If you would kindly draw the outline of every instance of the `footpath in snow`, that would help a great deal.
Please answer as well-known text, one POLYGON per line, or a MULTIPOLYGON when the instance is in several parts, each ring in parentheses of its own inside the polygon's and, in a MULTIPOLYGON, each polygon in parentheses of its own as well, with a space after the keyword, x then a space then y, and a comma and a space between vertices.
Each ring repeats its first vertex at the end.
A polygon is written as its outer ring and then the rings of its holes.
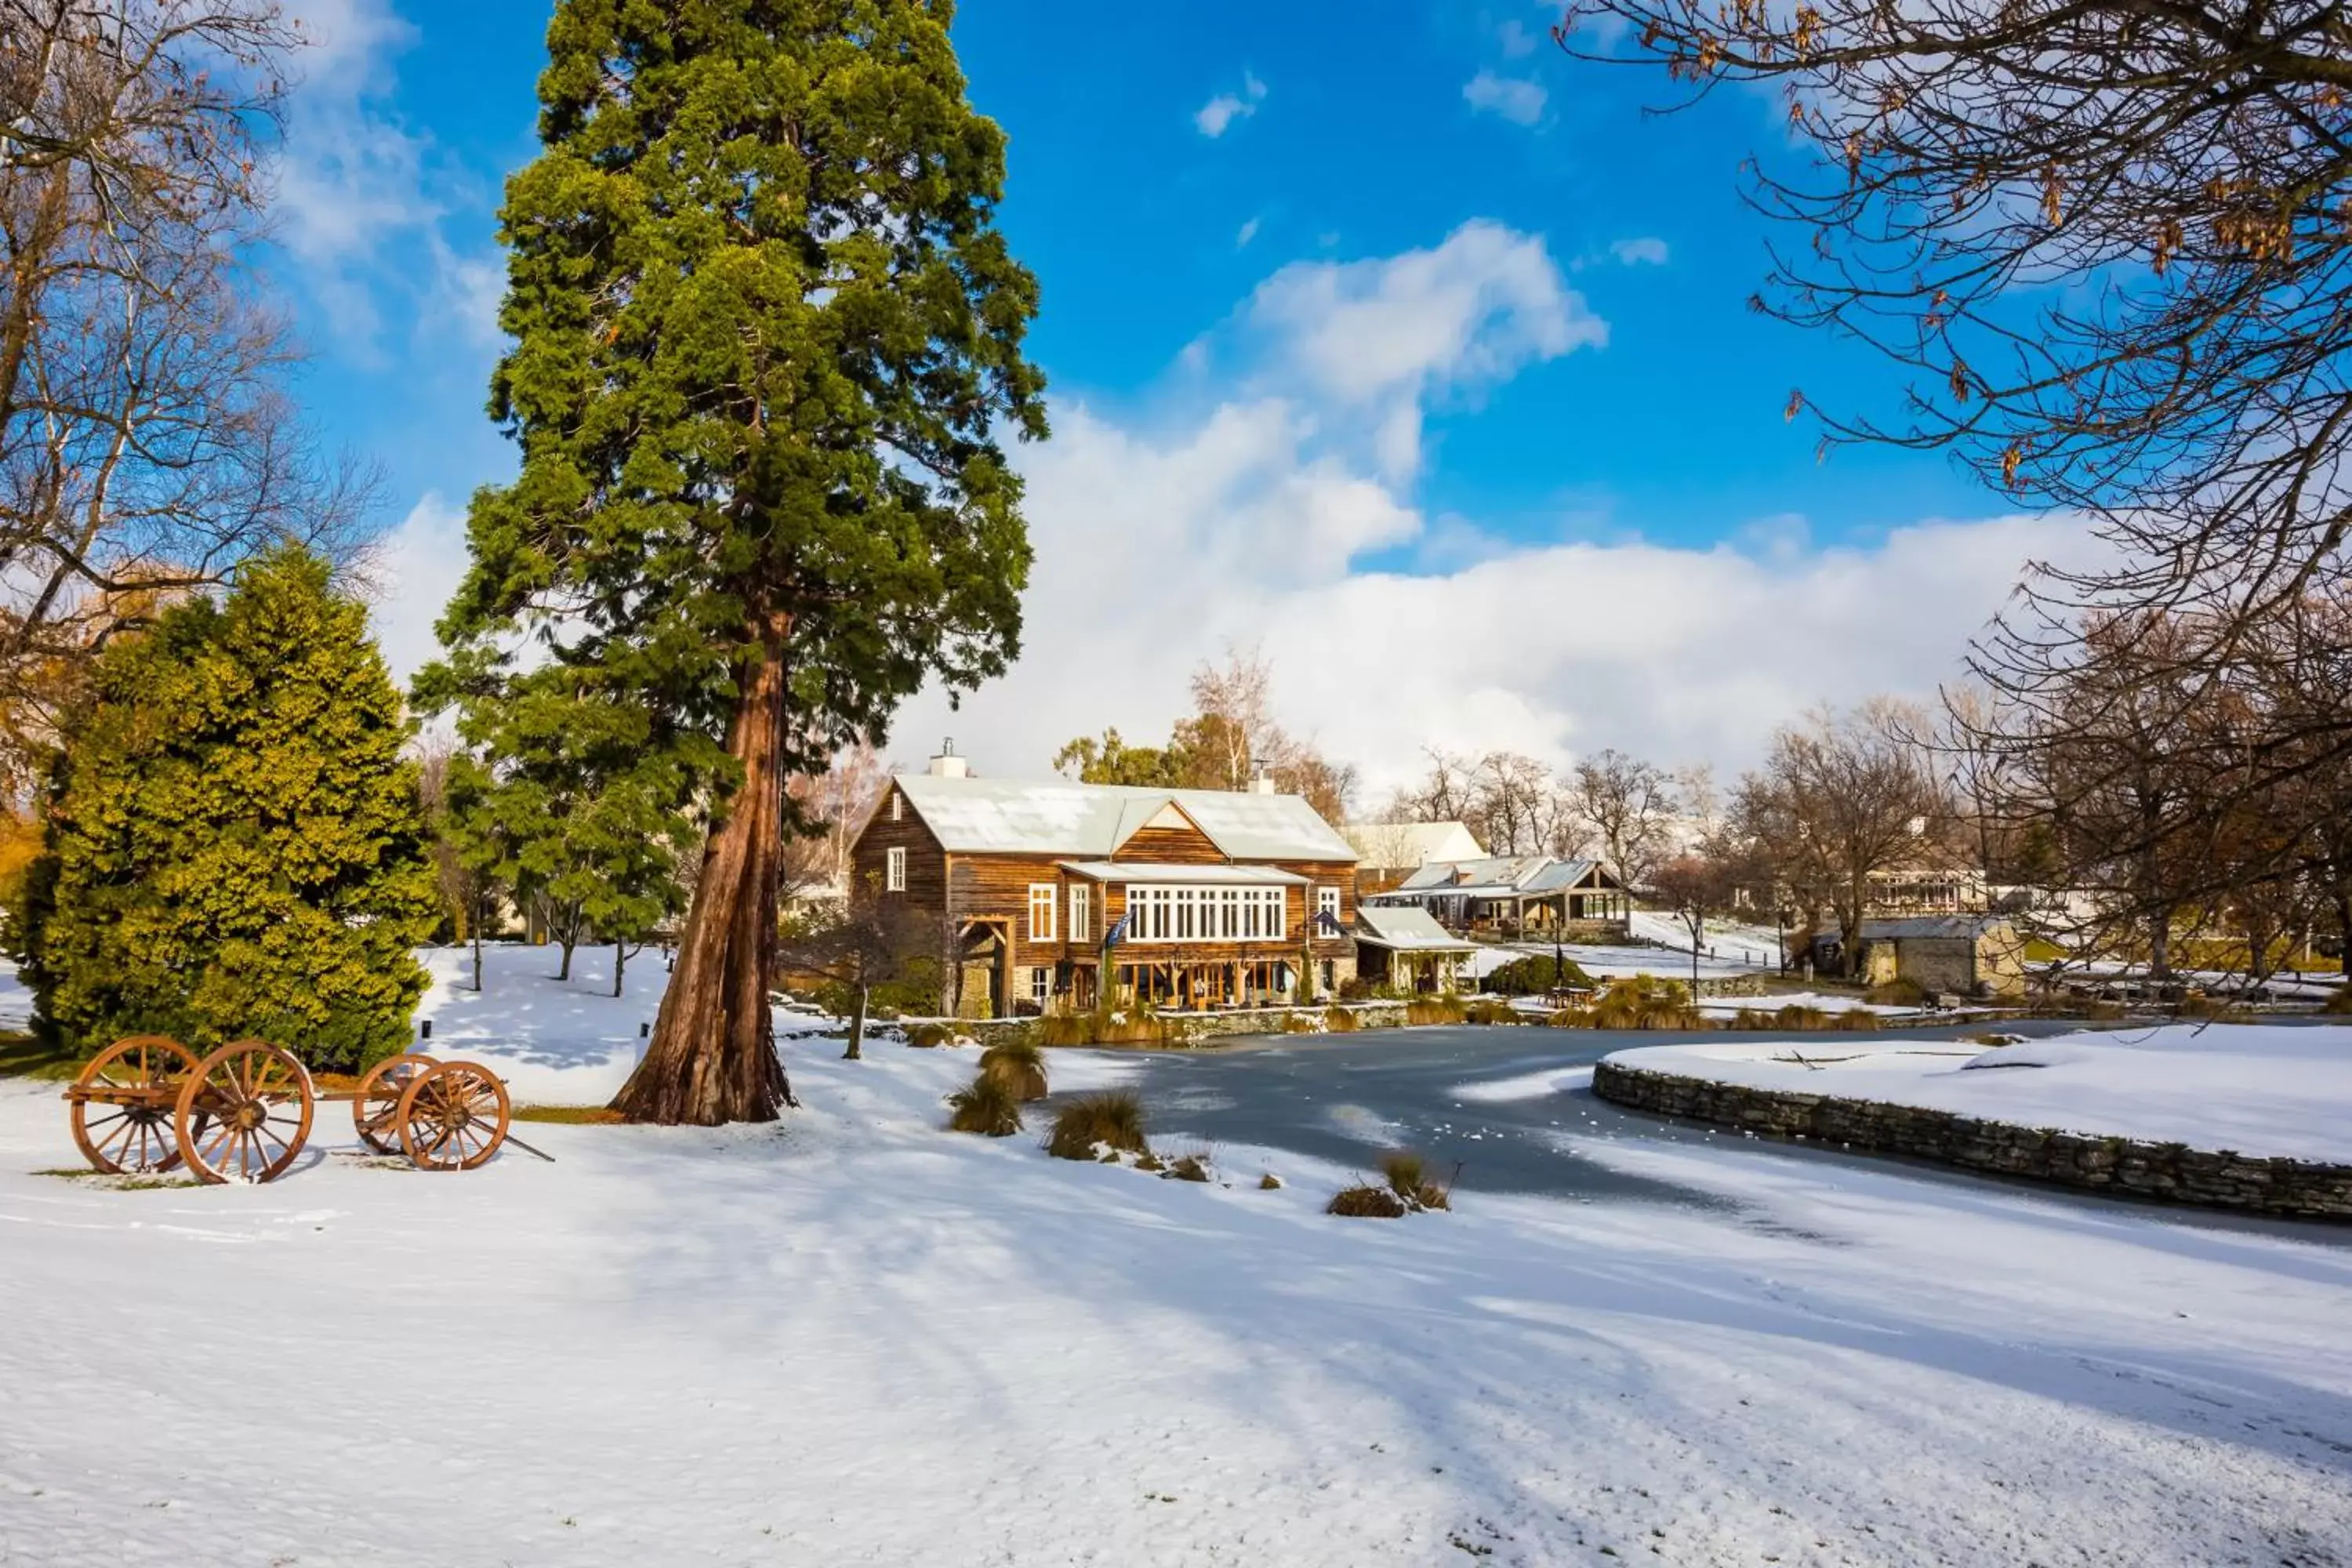
MULTIPOLYGON (((970 1078, 976 1054, 877 1042, 862 1064, 805 1034, 784 1047, 803 1109, 774 1126, 709 1130, 530 1125, 556 1164, 509 1152, 475 1173, 438 1176, 359 1156, 331 1114, 299 1167, 270 1186, 133 1189, 47 1173, 76 1163, 56 1085, 0 1081, 0 1564, 658 1564, 1561 1565, 2332 1565, 2352 1559, 2352 1249, 1743 1147, 1634 1145, 1559 1133, 1560 1157, 1611 1163, 1705 1201, 1580 1205, 1465 1192, 1457 1212, 1391 1222, 1332 1220, 1320 1205, 1349 1172, 1265 1148, 1216 1147, 1208 1184, 1046 1158, 1032 1132, 997 1142, 944 1132, 941 1097, 970 1078)), ((521 1097, 593 1102, 619 1080, 662 971, 653 959, 617 1004, 593 953, 570 986, 551 981, 551 952, 498 953, 487 996, 430 998, 436 1047, 511 1070, 521 1097)), ((1054 1052, 1059 1092, 1118 1081, 1132 1057, 1054 1052)), ((1514 1073, 1496 1094, 1560 1093, 1514 1073)))
POLYGON ((1996 1047, 1956 1040, 1852 1043, 1850 1037, 1817 1036, 1797 1040, 1711 1042, 1628 1049, 1606 1058, 1624 1066, 1750 1087, 1942 1110, 2027 1127, 2180 1144, 2205 1151, 2352 1165, 2352 1026, 2169 1025, 2116 1031, 2076 1033, 1996 1047))

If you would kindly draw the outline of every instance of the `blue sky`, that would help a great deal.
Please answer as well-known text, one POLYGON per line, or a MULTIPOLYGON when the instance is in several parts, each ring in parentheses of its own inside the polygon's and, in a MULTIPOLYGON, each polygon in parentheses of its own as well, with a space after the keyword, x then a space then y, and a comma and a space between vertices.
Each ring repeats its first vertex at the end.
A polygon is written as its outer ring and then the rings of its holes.
MULTIPOLYGON (((1577 65, 1549 44, 1548 7, 1410 3, 1115 7, 1055 0, 967 4, 955 31, 975 102, 1012 136, 1003 228, 1044 285, 1032 350, 1052 379, 1057 440, 1027 458, 1041 568, 1030 599, 1031 658, 952 721, 998 773, 1034 772, 1062 735, 1110 723, 1149 733, 1172 719, 1188 669, 1232 642, 1268 652, 1288 718, 1384 781, 1409 770, 1423 745, 1506 746, 1559 760, 1604 743, 1735 768, 1805 702, 1933 686, 2030 550, 2048 542, 1937 457, 1848 449, 1818 463, 1811 427, 1781 416, 1791 387, 1838 408, 1892 411, 1900 382, 1864 350, 1749 312, 1767 233, 1738 200, 1738 161, 1773 140, 1769 101, 1738 92, 1676 117, 1641 114, 1659 79, 1577 65), (1839 652, 1858 636, 1874 641, 1861 671, 1839 652), (1365 676, 1393 698, 1363 701, 1365 676)), ((456 565, 463 498, 512 463, 481 412, 499 278, 492 219, 502 176, 530 153, 545 10, 512 0, 309 0, 312 50, 289 132, 280 273, 315 352, 302 392, 329 437, 383 464, 395 531, 381 620, 396 664, 413 663, 456 565)), ((950 719, 928 700, 900 726, 909 755, 950 719)))

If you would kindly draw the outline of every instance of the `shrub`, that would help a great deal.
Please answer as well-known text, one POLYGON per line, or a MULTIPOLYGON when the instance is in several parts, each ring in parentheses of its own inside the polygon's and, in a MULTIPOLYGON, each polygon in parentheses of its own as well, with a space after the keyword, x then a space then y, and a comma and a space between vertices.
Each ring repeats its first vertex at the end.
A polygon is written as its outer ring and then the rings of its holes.
POLYGON ((1562 958, 1557 963, 1551 955, 1532 955, 1500 965, 1485 979, 1485 989, 1498 995, 1512 996, 1541 994, 1564 987, 1589 989, 1594 984, 1591 977, 1572 960, 1562 958))
POLYGON ((1431 1026, 1461 1024, 1465 1017, 1465 1006, 1459 999, 1449 996, 1417 997, 1408 1002, 1406 1009, 1406 1022, 1412 1026, 1431 1026))
POLYGON ((1906 977, 1899 977, 1867 990, 1864 999, 1876 1005, 1912 1007, 1924 1006, 1927 1000, 1927 992, 1917 981, 1906 977))
POLYGON ((1390 1189, 1413 1209, 1446 1209, 1451 1206, 1448 1192, 1429 1180, 1424 1159, 1420 1154, 1406 1151, 1394 1151, 1381 1157, 1381 1171, 1390 1189))
POLYGON ((1022 1130, 1020 1102, 1012 1085, 1001 1077, 982 1070, 970 1086, 949 1098, 951 1114, 949 1125, 951 1131, 997 1137, 1009 1136, 1022 1130))
POLYGON ((1145 1133, 1145 1113, 1139 1096, 1129 1090, 1110 1090, 1083 1096, 1064 1106, 1057 1114, 1045 1148, 1055 1157, 1077 1160, 1094 1159, 1098 1147, 1140 1154, 1150 1153, 1145 1133))
POLYGON ((1028 1102, 1045 1099, 1048 1091, 1047 1076, 1040 1047, 1026 1040, 1008 1040, 991 1046, 980 1058, 980 1074, 1003 1079, 1019 1102, 1028 1102))
POLYGON ((908 1046, 922 1048, 934 1048, 950 1045, 956 1037, 956 1030, 952 1025, 940 1022, 926 1022, 910 1026, 906 1032, 906 1041, 908 1046))
POLYGON ((1408 1211, 1404 1200, 1387 1186, 1359 1184, 1343 1189, 1333 1196, 1327 1205, 1325 1213, 1337 1216, 1391 1218, 1402 1217, 1408 1211))
POLYGON ((1356 1032, 1359 1028, 1359 1023, 1354 1014, 1346 1008, 1335 1005, 1325 1009, 1325 1026, 1327 1031, 1332 1033, 1356 1032))
POLYGON ((1203 1157, 1198 1154, 1189 1154, 1179 1159, 1169 1167, 1166 1174, 1175 1180, 1198 1183, 1209 1183, 1213 1178, 1203 1157))

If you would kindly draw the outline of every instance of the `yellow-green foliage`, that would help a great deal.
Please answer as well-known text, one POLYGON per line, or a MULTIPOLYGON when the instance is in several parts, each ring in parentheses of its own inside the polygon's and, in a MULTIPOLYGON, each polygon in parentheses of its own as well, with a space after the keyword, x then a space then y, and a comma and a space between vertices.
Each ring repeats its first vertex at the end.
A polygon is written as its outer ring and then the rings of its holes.
POLYGON ((1284 1184, 1278 1177, 1270 1172, 1263 1174, 1258 1184, 1260 1190, 1269 1191, 1281 1190, 1284 1184))
POLYGON ((201 1049, 251 1036, 289 1047, 314 1068, 354 1068, 404 1048, 427 978, 412 953, 440 919, 402 700, 367 634, 365 607, 336 592, 323 560, 288 549, 249 562, 223 604, 197 597, 171 607, 147 634, 116 642, 95 668, 89 701, 70 718, 50 789, 45 853, 27 868, 18 926, 43 1016, 65 1042, 87 1052, 123 1035, 160 1032, 201 1049))
POLYGON ((1359 1028, 1359 1023, 1353 1012, 1344 1007, 1335 1005, 1327 1008, 1325 1012, 1325 1026, 1328 1032, 1336 1033, 1356 1032, 1359 1028))
POLYGON ((980 1075, 1002 1079, 1018 1101, 1026 1102, 1043 1100, 1048 1093, 1048 1079, 1042 1051, 1038 1045, 1025 1040, 1007 1040, 987 1047, 980 1058, 980 1075))
POLYGON ((951 1114, 949 1124, 951 1131, 996 1137, 1010 1136, 1023 1128, 1019 1099, 1013 1088, 1004 1078, 982 1070, 970 1086, 950 1097, 951 1114))
POLYGON ((1139 1096, 1129 1090, 1109 1090, 1080 1097, 1060 1109, 1046 1143, 1047 1152, 1056 1157, 1076 1160, 1094 1159, 1097 1146, 1139 1154, 1150 1153, 1145 1133, 1145 1112, 1139 1096))
POLYGON ((1405 1201, 1387 1186, 1369 1184, 1358 1184, 1340 1190, 1327 1205, 1326 1214, 1345 1217, 1370 1217, 1391 1218, 1402 1217, 1408 1212, 1405 1201))
POLYGON ((1416 997, 1407 1002, 1406 1017, 1409 1026, 1434 1026, 1461 1024, 1465 1016, 1465 1006, 1459 999, 1449 996, 1416 997))

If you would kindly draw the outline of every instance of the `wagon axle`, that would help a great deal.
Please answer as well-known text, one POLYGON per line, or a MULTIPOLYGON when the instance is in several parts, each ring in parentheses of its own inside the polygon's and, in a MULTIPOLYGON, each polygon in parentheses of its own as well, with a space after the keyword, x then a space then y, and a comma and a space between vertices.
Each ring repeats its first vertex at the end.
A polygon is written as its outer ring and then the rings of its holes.
POLYGON ((307 1142, 317 1102, 350 1101, 358 1137, 376 1153, 404 1153, 419 1168, 434 1170, 474 1169, 492 1159, 507 1138, 511 1109, 503 1081, 478 1064, 408 1054, 376 1065, 350 1090, 319 1091, 298 1058, 259 1039, 233 1042, 199 1060, 186 1046, 163 1036, 143 1036, 121 1039, 94 1058, 66 1092, 76 1142, 93 1168, 107 1173, 158 1173, 184 1163, 204 1182, 269 1181, 289 1169, 307 1142))

